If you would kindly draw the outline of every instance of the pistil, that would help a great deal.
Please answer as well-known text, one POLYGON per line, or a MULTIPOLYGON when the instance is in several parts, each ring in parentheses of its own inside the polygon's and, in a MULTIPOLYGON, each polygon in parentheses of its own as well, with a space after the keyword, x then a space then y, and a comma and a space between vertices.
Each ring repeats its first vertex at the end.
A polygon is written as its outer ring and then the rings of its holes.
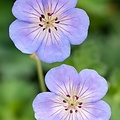
POLYGON ((70 110, 68 111, 71 113, 73 113, 74 110, 76 114, 77 113, 79 108, 82 108, 82 105, 83 103, 79 101, 79 97, 76 95, 72 96, 68 95, 65 96, 68 97, 64 99, 63 102, 65 105, 64 104, 65 110, 66 111, 70 110))
POLYGON ((50 34, 51 32, 52 29, 50 28, 54 28, 57 32, 58 29, 56 24, 59 24, 61 22, 57 19, 59 18, 54 16, 53 17, 54 13, 48 13, 45 15, 42 14, 39 18, 40 23, 39 26, 42 27, 43 27, 43 31, 45 31, 47 29, 50 34))

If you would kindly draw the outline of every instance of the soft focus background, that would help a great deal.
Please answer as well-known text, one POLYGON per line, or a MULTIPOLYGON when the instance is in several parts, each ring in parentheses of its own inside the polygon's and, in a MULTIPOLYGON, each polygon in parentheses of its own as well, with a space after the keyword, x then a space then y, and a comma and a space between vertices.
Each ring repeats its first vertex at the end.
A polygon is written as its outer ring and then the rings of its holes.
MULTIPOLYGON (((110 104, 112 111, 112 115, 111 120, 120 120, 120 0, 79 0, 77 6, 84 9, 88 13, 91 22, 89 30, 89 35, 85 42, 79 46, 72 46, 72 51, 71 56, 63 63, 72 65, 79 71, 85 68, 95 69, 99 74, 103 76, 108 80, 109 90, 107 94, 103 99, 110 104)), ((0 120, 35 120, 34 115, 32 108, 32 102, 35 96, 40 92, 39 87, 35 60, 30 58, 30 56, 22 53, 16 49, 13 43, 9 37, 9 26, 14 19, 15 19, 11 12, 11 9, 15 0, 0 0, 0 120)), ((44 74, 45 75, 48 70, 53 67, 60 65, 62 63, 58 63, 52 64, 42 63, 44 74)))

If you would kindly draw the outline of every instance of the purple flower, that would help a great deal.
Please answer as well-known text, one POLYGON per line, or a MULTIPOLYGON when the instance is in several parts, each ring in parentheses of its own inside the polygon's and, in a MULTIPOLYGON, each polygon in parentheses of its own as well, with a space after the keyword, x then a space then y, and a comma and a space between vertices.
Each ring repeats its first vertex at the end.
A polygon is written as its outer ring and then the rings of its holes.
POLYGON ((45 81, 47 86, 51 92, 44 92, 37 95, 33 102, 33 108, 35 112, 35 118, 38 120, 109 120, 111 115, 111 111, 109 105, 105 102, 101 100, 100 100, 106 93, 108 89, 107 83, 105 79, 99 75, 96 71, 88 69, 83 70, 78 74, 76 70, 71 66, 66 65, 62 65, 60 66, 52 69, 46 74, 45 81))
POLYGON ((70 54, 70 44, 74 44, 75 45, 80 44, 85 40, 87 36, 89 23, 89 19, 85 11, 81 10, 83 9, 73 8, 76 6, 77 0, 16 0, 16 1, 13 7, 12 11, 14 15, 17 19, 11 24, 9 29, 10 35, 11 38, 17 48, 24 53, 31 54, 35 52, 36 52, 37 55, 42 61, 50 63, 55 62, 59 62, 65 60, 70 54))

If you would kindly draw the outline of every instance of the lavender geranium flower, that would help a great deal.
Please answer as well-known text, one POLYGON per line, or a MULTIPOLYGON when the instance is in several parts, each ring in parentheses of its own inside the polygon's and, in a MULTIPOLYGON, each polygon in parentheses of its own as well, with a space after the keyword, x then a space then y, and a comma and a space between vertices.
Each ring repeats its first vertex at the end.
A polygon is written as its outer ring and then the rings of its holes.
POLYGON ((43 61, 50 63, 65 60, 70 54, 70 44, 74 44, 75 45, 80 44, 85 40, 87 36, 89 23, 89 19, 85 11, 81 10, 83 9, 73 8, 76 6, 77 0, 16 0, 16 1, 13 7, 12 11, 14 15, 17 19, 11 25, 9 30, 11 38, 17 48, 24 53, 31 54, 35 52, 36 52, 37 56, 43 61))
POLYGON ((109 105, 105 102, 103 100, 99 100, 106 94, 108 88, 106 80, 102 77, 95 71, 94 70, 86 69, 83 70, 78 74, 76 70, 71 66, 66 65, 62 65, 60 66, 52 69, 46 74, 45 81, 47 86, 51 92, 44 92, 37 95, 33 102, 33 108, 35 112, 35 118, 38 120, 109 120, 111 115, 111 111, 109 105))

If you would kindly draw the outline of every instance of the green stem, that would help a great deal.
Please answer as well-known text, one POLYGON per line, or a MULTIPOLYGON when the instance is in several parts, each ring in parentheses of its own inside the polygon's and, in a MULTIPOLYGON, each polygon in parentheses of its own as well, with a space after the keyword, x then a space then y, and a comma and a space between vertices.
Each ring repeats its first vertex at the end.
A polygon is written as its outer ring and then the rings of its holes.
POLYGON ((47 91, 44 80, 42 68, 41 62, 36 56, 35 60, 36 58, 37 68, 38 76, 39 80, 39 84, 40 86, 41 92, 43 92, 47 91))

